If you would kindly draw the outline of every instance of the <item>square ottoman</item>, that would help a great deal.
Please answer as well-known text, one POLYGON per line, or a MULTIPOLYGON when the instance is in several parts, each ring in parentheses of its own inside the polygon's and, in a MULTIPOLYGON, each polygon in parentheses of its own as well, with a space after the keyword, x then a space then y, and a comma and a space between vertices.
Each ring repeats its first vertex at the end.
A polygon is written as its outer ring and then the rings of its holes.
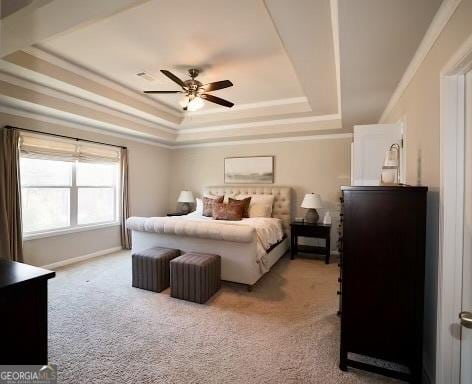
POLYGON ((180 255, 180 250, 158 247, 155 247, 136 252, 132 254, 132 286, 138 288, 156 292, 160 292, 169 287, 170 279, 169 265, 170 261, 180 255))
POLYGON ((189 252, 170 261, 170 284, 172 297, 202 304, 206 302, 210 297, 218 291, 221 286, 221 257, 217 255, 189 252))

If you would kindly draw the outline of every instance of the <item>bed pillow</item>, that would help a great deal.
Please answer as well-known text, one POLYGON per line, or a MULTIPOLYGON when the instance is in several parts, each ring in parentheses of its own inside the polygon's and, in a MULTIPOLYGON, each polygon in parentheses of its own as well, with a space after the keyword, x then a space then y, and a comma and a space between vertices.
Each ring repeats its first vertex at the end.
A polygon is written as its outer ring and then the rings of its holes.
POLYGON ((254 205, 255 204, 261 204, 268 205, 270 208, 270 214, 268 217, 272 217, 272 209, 274 201, 274 195, 262 194, 246 195, 248 194, 241 194, 236 196, 236 199, 241 200, 250 196, 251 198, 250 206, 254 205))
POLYGON ((236 199, 229 197, 229 199, 228 199, 230 204, 238 203, 243 205, 243 217, 246 218, 250 217, 249 214, 249 210, 251 199, 251 197, 249 197, 242 199, 236 199))
POLYGON ((202 211, 203 216, 211 217, 212 215, 212 208, 214 203, 223 203, 224 197, 225 196, 221 196, 209 197, 205 196, 202 200, 203 200, 203 213, 202 211))
POLYGON ((270 206, 266 204, 254 204, 249 207, 249 216, 250 218, 259 217, 266 217, 270 218, 271 216, 271 210, 272 212, 271 206, 270 206))
POLYGON ((203 213, 203 203, 202 199, 198 198, 196 198, 196 207, 195 211, 197 214, 202 215, 203 213))
POLYGON ((238 221, 242 219, 244 210, 244 205, 239 203, 231 203, 227 204, 223 203, 215 202, 212 206, 213 219, 217 220, 221 220, 238 221))

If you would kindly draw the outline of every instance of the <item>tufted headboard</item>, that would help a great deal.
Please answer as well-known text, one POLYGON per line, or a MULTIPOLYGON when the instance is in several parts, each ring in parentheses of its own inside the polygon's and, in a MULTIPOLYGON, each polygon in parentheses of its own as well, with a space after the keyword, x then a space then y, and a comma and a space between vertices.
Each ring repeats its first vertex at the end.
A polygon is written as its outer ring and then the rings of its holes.
POLYGON ((227 185, 224 186, 215 186, 205 187, 203 191, 203 195, 215 195, 219 196, 227 194, 230 195, 245 194, 249 195, 262 194, 274 195, 273 217, 281 219, 284 231, 287 235, 289 233, 291 217, 291 187, 275 186, 227 185))

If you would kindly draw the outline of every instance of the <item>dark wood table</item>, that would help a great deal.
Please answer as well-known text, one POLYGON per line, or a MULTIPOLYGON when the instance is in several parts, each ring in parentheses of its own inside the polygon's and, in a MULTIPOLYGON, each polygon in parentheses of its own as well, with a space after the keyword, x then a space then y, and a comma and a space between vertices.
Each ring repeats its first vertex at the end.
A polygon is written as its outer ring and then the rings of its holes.
POLYGON ((330 257, 330 238, 331 224, 325 224, 317 223, 315 224, 303 222, 294 222, 291 223, 291 259, 293 260, 295 256, 298 252, 321 254, 325 256, 325 263, 329 265, 330 257), (325 246, 323 247, 318 246, 298 245, 298 237, 320 238, 325 240, 325 246))
POLYGON ((47 324, 47 281, 55 276, 55 272, 21 263, 8 261, 0 258, 0 338, 1 342, 0 355, 0 365, 44 365, 48 363, 47 346, 48 337, 47 324))

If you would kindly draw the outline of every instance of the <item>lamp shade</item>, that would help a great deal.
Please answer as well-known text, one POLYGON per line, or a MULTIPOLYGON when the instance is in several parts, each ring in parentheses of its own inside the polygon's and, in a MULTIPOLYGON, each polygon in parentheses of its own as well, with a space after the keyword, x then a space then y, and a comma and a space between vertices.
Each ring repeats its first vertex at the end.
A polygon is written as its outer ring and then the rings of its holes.
POLYGON ((309 208, 313 209, 322 208, 321 199, 319 194, 311 193, 310 194, 306 194, 302 202, 301 207, 304 208, 309 208))
POLYGON ((400 163, 399 155, 399 151, 395 148, 390 148, 390 149, 386 151, 384 162, 384 167, 399 167, 400 163))
POLYGON ((189 203, 194 202, 194 197, 192 191, 185 191, 185 190, 180 192, 179 196, 177 201, 183 203, 189 203))

